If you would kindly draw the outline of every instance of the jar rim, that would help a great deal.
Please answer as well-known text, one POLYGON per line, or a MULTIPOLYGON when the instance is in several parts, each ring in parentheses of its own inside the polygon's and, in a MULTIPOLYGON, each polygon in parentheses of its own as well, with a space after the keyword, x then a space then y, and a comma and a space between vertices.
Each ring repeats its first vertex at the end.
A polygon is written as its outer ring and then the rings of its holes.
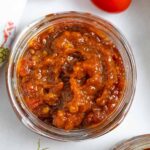
POLYGON ((145 150, 143 149, 147 150, 145 149, 150 149, 150 134, 146 134, 144 135, 140 135, 127 140, 121 143, 114 148, 114 150, 122 150, 131 148, 129 149, 133 150, 138 150, 136 149, 142 150, 140 149, 145 150))
MULTIPOLYGON (((10 55, 7 72, 7 80, 6 78, 8 92, 9 94, 12 105, 15 111, 24 124, 29 128, 37 133, 41 134, 48 137, 58 140, 68 141, 69 140, 79 140, 96 137, 104 134, 110 131, 121 123, 128 111, 131 105, 135 91, 136 81, 136 68, 135 63, 131 49, 128 43, 122 34, 112 25, 107 21, 101 18, 94 15, 88 14, 90 13, 76 12, 72 11, 70 12, 66 12, 51 14, 45 16, 32 23, 27 27, 23 30, 16 40, 14 44, 10 55), (104 125, 103 129, 101 125, 101 127, 89 129, 90 128, 77 130, 69 131, 64 131, 64 130, 53 127, 48 126, 40 120, 36 118, 35 117, 21 102, 19 104, 16 96, 16 92, 18 91, 14 91, 14 74, 13 74, 15 63, 17 60, 16 55, 19 55, 20 51, 19 43, 21 46, 21 39, 25 38, 25 34, 32 30, 32 31, 38 33, 34 30, 39 30, 42 26, 47 25, 53 21, 54 20, 56 20, 60 18, 66 18, 68 17, 73 18, 77 17, 81 19, 87 19, 90 21, 92 20, 95 24, 99 23, 109 30, 109 32, 112 32, 120 42, 124 48, 127 54, 127 56, 130 62, 129 63, 131 72, 129 80, 130 80, 131 84, 130 91, 128 88, 128 101, 124 95, 124 100, 120 100, 122 101, 122 107, 118 107, 118 112, 114 118, 112 120, 112 116, 111 116, 109 124, 105 125, 104 125), (47 134, 47 129, 50 129, 49 134, 47 134), (56 131, 54 136, 52 132, 56 131)), ((29 38, 29 35, 27 35, 27 38, 29 38)))

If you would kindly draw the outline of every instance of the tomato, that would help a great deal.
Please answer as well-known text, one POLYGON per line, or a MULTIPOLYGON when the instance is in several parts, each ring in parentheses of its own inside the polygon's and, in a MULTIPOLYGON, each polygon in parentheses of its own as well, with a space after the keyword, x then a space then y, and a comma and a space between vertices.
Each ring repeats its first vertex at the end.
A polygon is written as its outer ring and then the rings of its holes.
POLYGON ((132 0, 92 0, 93 3, 100 8, 106 11, 116 13, 121 12, 127 9, 129 6, 132 0))

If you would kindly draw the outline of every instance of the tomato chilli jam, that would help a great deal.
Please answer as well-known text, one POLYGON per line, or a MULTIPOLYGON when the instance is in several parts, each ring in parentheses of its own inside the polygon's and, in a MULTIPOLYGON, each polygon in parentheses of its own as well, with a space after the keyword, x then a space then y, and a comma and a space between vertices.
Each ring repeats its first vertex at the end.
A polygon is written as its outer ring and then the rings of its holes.
POLYGON ((111 116, 112 113, 118 108, 123 96, 124 92, 126 79, 125 74, 125 70, 122 58, 117 48, 111 39, 103 31, 92 26, 86 23, 72 21, 66 22, 58 23, 49 27, 35 36, 29 41, 24 53, 21 57, 17 66, 17 73, 18 83, 24 102, 32 113, 45 123, 61 129, 69 130, 87 128, 92 126, 99 125, 111 116))

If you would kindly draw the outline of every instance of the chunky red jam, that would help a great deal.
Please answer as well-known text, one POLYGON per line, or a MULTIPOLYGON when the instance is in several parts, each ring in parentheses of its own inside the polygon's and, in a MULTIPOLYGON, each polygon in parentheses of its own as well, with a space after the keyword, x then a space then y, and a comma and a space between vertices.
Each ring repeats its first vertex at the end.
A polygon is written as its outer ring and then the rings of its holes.
POLYGON ((84 128, 99 124, 106 120, 118 107, 122 99, 125 87, 125 71, 122 58, 114 43, 109 38, 109 36, 105 35, 102 31, 85 23, 69 22, 71 23, 61 23, 50 27, 36 36, 29 42, 27 47, 17 66, 18 82, 24 101, 32 112, 39 118, 46 123, 50 125, 68 130, 84 128))

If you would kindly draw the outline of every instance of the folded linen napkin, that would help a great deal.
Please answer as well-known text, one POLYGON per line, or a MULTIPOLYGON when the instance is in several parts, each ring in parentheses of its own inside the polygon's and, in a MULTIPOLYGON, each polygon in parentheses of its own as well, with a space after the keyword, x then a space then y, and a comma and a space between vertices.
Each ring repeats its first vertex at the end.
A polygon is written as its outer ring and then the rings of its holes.
POLYGON ((19 21, 20 19, 26 4, 27 0, 5 0, 0 2, 0 68, 3 65, 8 55, 9 51, 10 45, 14 36, 16 29, 17 25, 18 27, 19 21))

